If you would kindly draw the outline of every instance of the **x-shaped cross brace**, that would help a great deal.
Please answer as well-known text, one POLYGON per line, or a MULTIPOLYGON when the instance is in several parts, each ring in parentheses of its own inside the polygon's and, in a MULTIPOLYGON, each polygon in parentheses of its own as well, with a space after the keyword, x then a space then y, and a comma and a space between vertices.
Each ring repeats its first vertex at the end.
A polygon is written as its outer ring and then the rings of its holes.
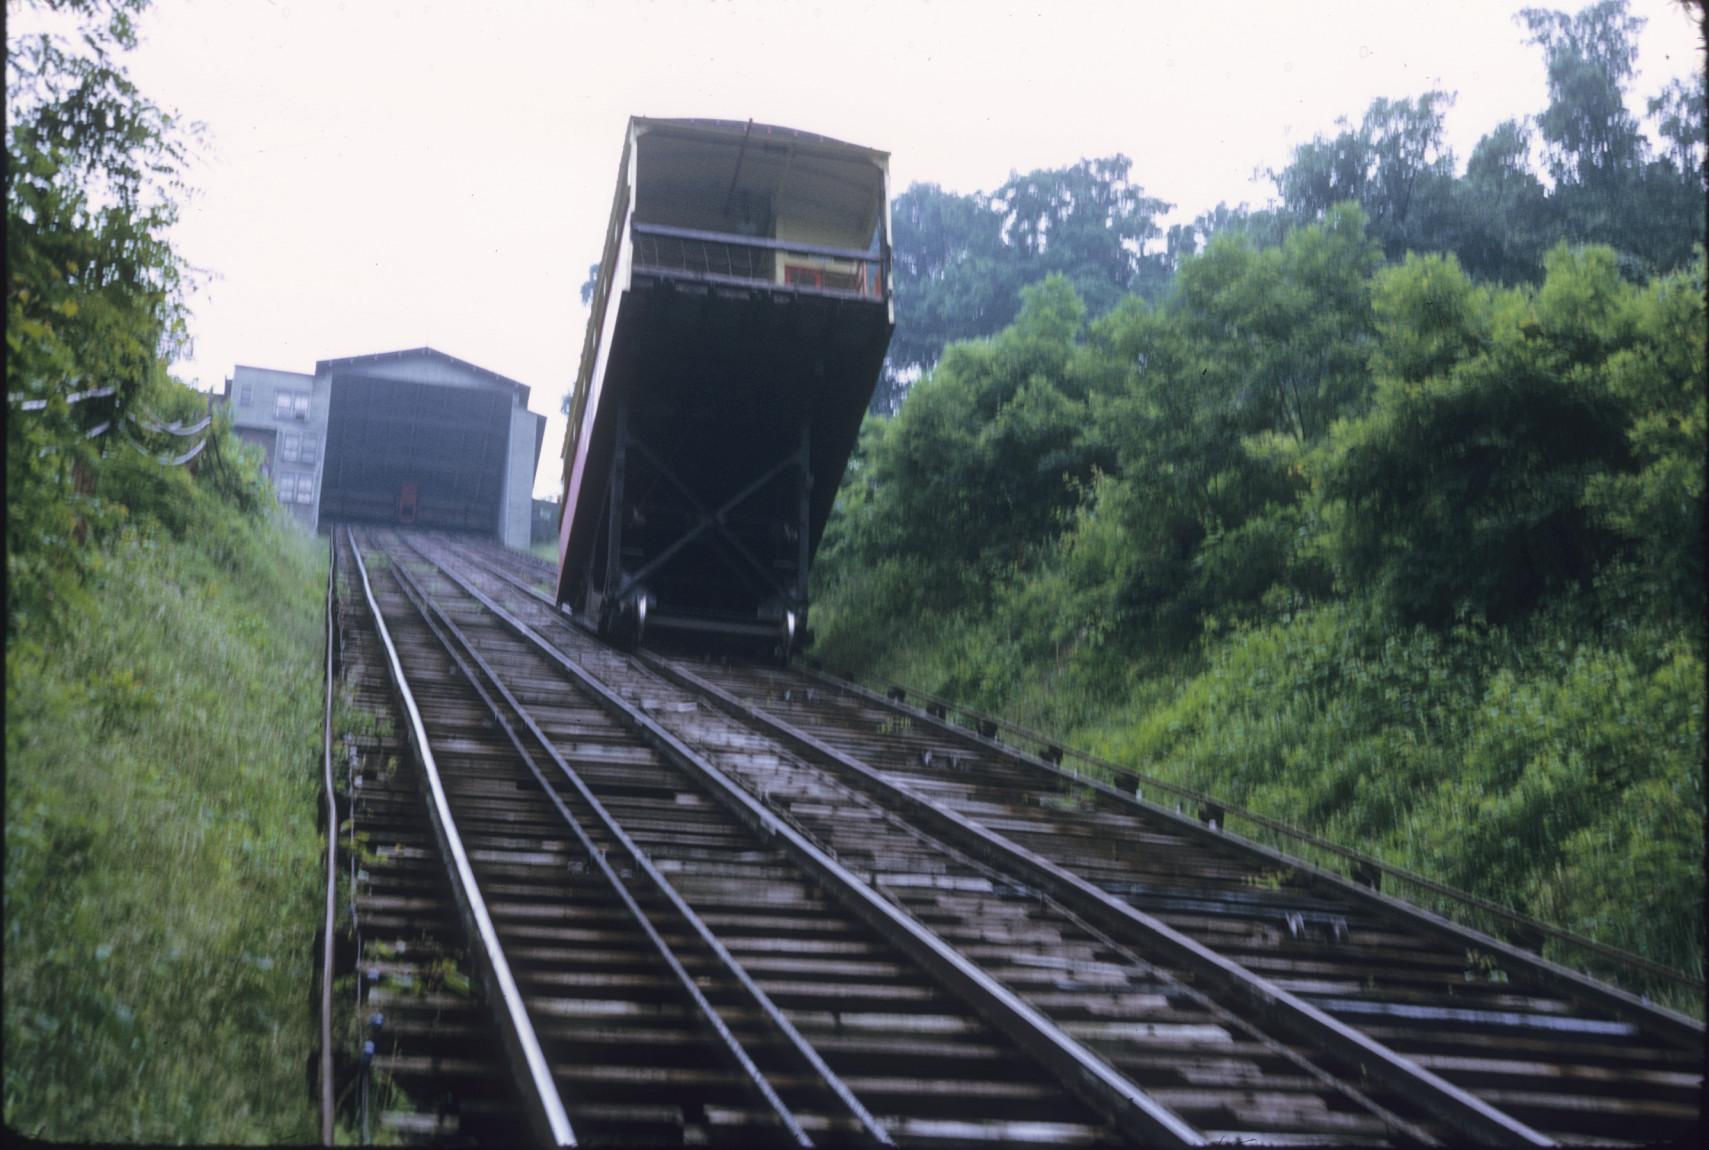
MULTIPOLYGON (((661 458, 636 439, 630 439, 629 445, 645 457, 661 477, 667 481, 692 508, 699 518, 695 525, 633 573, 624 577, 614 598, 619 602, 684 548, 709 531, 716 530, 721 540, 755 572, 761 580, 787 602, 798 606, 795 591, 782 585, 776 577, 726 525, 723 519, 733 510, 762 489, 788 468, 799 465, 803 471, 803 483, 806 483, 804 447, 771 467, 728 499, 714 511, 709 511, 691 488, 678 477, 661 458)), ((799 527, 805 532, 806 523, 799 527)))

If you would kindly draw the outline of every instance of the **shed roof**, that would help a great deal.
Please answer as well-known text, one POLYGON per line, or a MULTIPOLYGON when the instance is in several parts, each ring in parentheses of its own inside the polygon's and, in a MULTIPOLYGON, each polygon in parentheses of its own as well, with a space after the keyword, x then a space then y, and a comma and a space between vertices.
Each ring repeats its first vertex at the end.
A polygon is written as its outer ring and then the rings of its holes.
POLYGON ((357 369, 415 359, 427 360, 462 370, 486 383, 502 388, 514 389, 521 406, 526 408, 530 393, 529 386, 495 372, 425 346, 420 348, 357 356, 318 360, 315 366, 315 376, 334 370, 357 369))

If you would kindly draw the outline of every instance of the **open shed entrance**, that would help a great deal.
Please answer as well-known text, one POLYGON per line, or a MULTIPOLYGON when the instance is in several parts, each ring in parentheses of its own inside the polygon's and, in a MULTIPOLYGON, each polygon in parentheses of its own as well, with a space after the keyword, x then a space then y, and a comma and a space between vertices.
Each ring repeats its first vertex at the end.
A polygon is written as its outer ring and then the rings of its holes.
POLYGON ((420 527, 498 533, 506 469, 512 400, 510 394, 489 389, 432 385, 392 379, 340 376, 331 391, 319 521, 411 522, 420 527))

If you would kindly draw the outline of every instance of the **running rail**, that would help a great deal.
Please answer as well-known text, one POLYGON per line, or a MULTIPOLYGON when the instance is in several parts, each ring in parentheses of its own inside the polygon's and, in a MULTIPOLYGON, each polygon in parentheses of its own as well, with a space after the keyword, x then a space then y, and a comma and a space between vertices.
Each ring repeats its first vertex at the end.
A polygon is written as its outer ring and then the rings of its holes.
POLYGON ((334 933, 336 914, 338 820, 332 765, 332 717, 335 629, 336 535, 329 535, 329 559, 326 602, 326 674, 323 725, 323 776, 327 813, 327 880, 321 979, 319 1083, 322 1145, 334 1146, 334 1114, 336 1104, 333 1071, 333 1013, 334 933))
POLYGON ((1198 975, 1226 987, 1289 1030, 1362 1067, 1439 1118, 1481 1142, 1497 1145, 1550 1146, 1554 1141, 1234 961, 1171 928, 1162 921, 1102 891, 1084 879, 991 830, 883 778, 876 770, 776 717, 738 699, 685 669, 644 654, 639 661, 662 677, 712 700, 715 706, 755 729, 767 732, 805 758, 833 764, 864 790, 880 794, 955 844, 1002 865, 1090 921, 1153 952, 1161 952, 1198 975))
MULTIPOLYGON (((708 1024, 797 1145, 811 1148, 814 1144, 791 1111, 645 913, 575 814, 566 806, 470 665, 472 661, 576 787, 581 797, 591 804, 619 845, 705 940, 711 940, 728 970, 735 964, 642 850, 612 819, 574 771, 553 751, 543 732, 465 635, 401 564, 395 571, 421 617, 487 709, 586 854, 708 1024)), ((763 996, 758 1004, 776 1016, 776 1008, 763 996)), ((759 992, 736 967, 745 988, 759 992)), ((888 1143, 881 1130, 874 1127, 882 1141, 888 1143)), ((871 1120, 862 1107, 858 1113, 871 1120)))
POLYGON ((352 529, 345 528, 360 576, 365 597, 386 653, 389 672, 409 720, 409 736, 430 786, 433 819, 452 861, 459 899, 472 919, 503 1007, 499 1014, 507 1040, 514 1043, 525 1064, 536 1104, 529 1115, 548 1145, 575 1146, 576 1142, 565 1107, 520 995, 454 821, 420 713, 374 593, 352 529))
MULTIPOLYGON (((1537 1144, 1543 1140, 1534 1130, 1277 987, 1202 948, 1043 858, 926 800, 913 797, 794 727, 705 683, 682 667, 680 676, 645 654, 632 656, 659 673, 714 699, 723 711, 764 727, 811 756, 846 767, 868 787, 891 793, 952 841, 974 842, 975 853, 995 853, 1025 868, 1035 884, 1096 921, 1107 921, 1118 935, 1138 931, 1205 975, 1225 983, 1264 1010, 1290 1020, 1292 1029, 1360 1061, 1374 1062, 1397 1089, 1430 1098, 1438 1114, 1478 1140, 1537 1144)), ((1400 914, 1434 933, 1460 939, 1496 953, 1562 991, 1585 996, 1618 1014, 1653 1026, 1658 1036, 1686 1046, 1702 1042, 1702 1024, 1420 908, 1236 835, 1215 831, 1114 788, 950 723, 944 715, 907 706, 859 686, 816 675, 820 683, 921 722, 1062 781, 1083 784, 1171 821, 1195 837, 1215 840, 1314 875, 1360 901, 1400 914)), ((548 599, 479 556, 466 557, 513 587, 549 605, 548 599)))
MULTIPOLYGON (((879 1145, 893 1145, 888 1133, 815 1049, 692 908, 580 776, 558 752, 520 701, 503 685, 498 676, 437 605, 432 605, 435 613, 456 636, 542 748, 619 845, 680 914, 771 1022, 849 1111, 871 1139, 879 1145)), ((442 574, 449 575, 443 564, 420 548, 412 539, 405 539, 407 545, 442 574)), ((502 717, 498 720, 532 770, 534 765, 502 717)), ((563 812, 580 837, 583 832, 570 814, 563 812)), ((609 870, 601 853, 596 861, 609 870)), ((620 882, 613 874, 610 879, 615 886, 620 882)), ((547 781, 536 773, 544 788, 547 781)))
POLYGON ((746 824, 770 836, 851 911, 916 961, 951 993, 971 1004, 984 1019, 1047 1069, 1069 1091, 1115 1124, 1124 1137, 1138 1143, 1172 1147, 1197 1147, 1209 1145, 1204 1135, 935 934, 892 904, 704 758, 458 574, 438 564, 445 576, 587 689, 603 707, 638 730, 667 757, 702 780, 712 794, 746 824))
MULTIPOLYGON (((1552 986, 1587 996, 1618 1013, 1654 1022, 1677 1043, 1701 1043, 1704 1024, 1420 905, 1388 895, 1319 864, 1227 830, 1211 831, 1199 822, 1100 779, 1073 770, 950 720, 947 713, 953 709, 995 729, 1007 732, 1157 790, 1221 809, 1224 818, 1236 817, 1476 909, 1604 957, 1635 970, 1702 990, 1702 981, 1644 958, 1537 920, 1275 820, 1226 803, 1195 790, 1145 776, 1103 759, 1053 743, 1039 734, 922 692, 912 692, 928 704, 923 709, 844 677, 806 666, 799 672, 828 689, 845 692, 979 746, 1014 763, 1067 782, 1088 787, 1175 824, 1196 837, 1212 837, 1277 863, 1309 873, 1362 901, 1399 913, 1432 932, 1449 935, 1530 970, 1552 986)), ((552 598, 480 555, 458 551, 459 556, 555 610, 552 598)), ((579 620, 566 616, 565 623, 579 624, 579 620)))
MULTIPOLYGON (((1055 781, 1088 787, 1125 805, 1165 820, 1196 840, 1221 842, 1274 864, 1297 869, 1365 904, 1407 918, 1417 926, 1476 947, 1530 972, 1546 985, 1571 994, 1582 995, 1616 1015, 1652 1026, 1657 1033, 1680 1047, 1698 1048, 1704 1040, 1704 1023, 1421 906, 1384 893, 1329 869, 1227 830, 1215 830, 1193 818, 1138 797, 1104 781, 1078 773, 954 723, 945 717, 881 695, 855 682, 841 680, 821 672, 809 670, 804 674, 829 689, 842 691, 980 748, 1055 781)), ((1637 965, 1649 960, 1610 948, 1603 948, 1637 965)), ((1476 898, 1443 886, 1442 890, 1465 902, 1476 898)), ((1333 847, 1340 854, 1358 854, 1346 848, 1333 847)), ((1554 927, 1548 932, 1578 938, 1554 927)), ((1419 876, 1417 880, 1430 887, 1438 886, 1419 876)), ((1239 809, 1220 804, 1229 815, 1239 809)))
MULTIPOLYGON (((1049 756, 1032 756, 1020 748, 1032 744, 1142 786, 1222 810, 1222 819, 1239 818, 1280 836, 1347 860, 1351 863, 1567 945, 1645 975, 1702 993, 1704 979, 1511 909, 1265 815, 1229 803, 1200 791, 1148 775, 1061 743, 1039 733, 972 708, 917 689, 892 684, 884 696, 849 675, 831 673, 809 658, 799 671, 830 688, 847 691, 979 743, 1005 757, 1099 789, 1160 814, 1170 813, 1099 779, 1072 774, 1049 756), (983 728, 977 733, 949 720, 951 711, 966 717, 983 728), (1000 730, 1022 741, 1017 744, 1002 743, 995 736, 1000 730), (925 708, 910 706, 901 700, 911 696, 924 701, 925 708)), ((1385 903, 1400 904, 1454 930, 1476 933, 1475 944, 1484 947, 1494 944, 1509 959, 1532 965, 1537 959, 1473 926, 1386 896, 1385 903)), ((454 547, 459 556, 555 609, 553 599, 477 553, 454 547)), ((1563 965, 1543 960, 1548 974, 1567 973, 1578 976, 1570 983, 1576 991, 1599 992, 1603 984, 1563 965)), ((1325 877, 1342 878, 1302 858, 1290 861, 1325 877)), ((1638 995, 1622 991, 1619 1006, 1646 1005, 1638 995)), ((1229 834, 1228 841, 1248 841, 1229 834)), ((1695 1023, 1699 1039, 1703 1024, 1695 1023)))
POLYGON ((847 673, 833 673, 809 659, 801 670, 826 685, 853 692, 876 703, 893 706, 912 696, 924 701, 927 716, 956 729, 947 717, 952 712, 973 721, 981 736, 997 744, 1005 755, 1015 759, 1021 745, 1036 745, 1147 788, 1221 809, 1223 819, 1238 818, 1282 837, 1335 855, 1369 872, 1381 874, 1498 919, 1510 925, 1542 935, 1637 972, 1703 993, 1704 979, 1519 912, 1279 820, 1238 806, 1200 791, 1145 774, 1084 751, 1061 744, 1033 730, 915 688, 890 683, 882 700, 876 691, 847 673), (996 740, 996 732, 1003 732, 1022 742, 1012 745, 996 740))

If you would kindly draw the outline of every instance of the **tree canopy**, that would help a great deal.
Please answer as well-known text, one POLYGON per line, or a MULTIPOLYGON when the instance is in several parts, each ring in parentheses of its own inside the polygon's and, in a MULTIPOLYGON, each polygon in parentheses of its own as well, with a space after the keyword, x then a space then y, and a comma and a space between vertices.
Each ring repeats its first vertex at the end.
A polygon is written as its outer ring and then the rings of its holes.
MULTIPOLYGON (((167 236, 188 191, 184 174, 198 131, 144 96, 130 79, 121 57, 137 43, 134 22, 148 0, 42 0, 33 6, 74 24, 76 33, 8 31, 6 153, 7 316, 8 633, 75 595, 89 558, 84 534, 116 526, 146 505, 168 515, 183 481, 158 478, 152 457, 143 463, 117 450, 137 413, 168 421, 203 409, 202 399, 168 377, 168 365, 189 346, 188 297, 195 278, 167 236), (126 479, 97 482, 107 471, 126 479)), ((212 432, 227 450, 210 455, 209 480, 223 494, 252 504, 260 499, 257 473, 242 468, 223 421, 212 432)))
POLYGON ((1131 177, 1131 160, 1120 154, 1069 166, 1014 175, 992 194, 955 195, 932 184, 915 184, 892 202, 893 288, 898 322, 874 410, 893 411, 910 380, 934 366, 947 343, 993 335, 1019 315, 1022 287, 1056 274, 1067 278, 1093 317, 1104 313, 1129 292, 1153 297, 1163 291, 1169 275, 1163 255, 1147 248, 1162 233, 1156 220, 1172 206, 1147 194, 1131 177))

